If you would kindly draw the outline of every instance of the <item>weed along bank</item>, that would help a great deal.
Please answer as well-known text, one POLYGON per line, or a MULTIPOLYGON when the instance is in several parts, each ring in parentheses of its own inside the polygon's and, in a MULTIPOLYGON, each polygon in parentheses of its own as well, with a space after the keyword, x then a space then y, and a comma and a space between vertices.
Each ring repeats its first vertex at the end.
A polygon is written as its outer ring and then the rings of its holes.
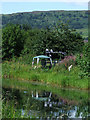
POLYGON ((44 55, 40 55, 38 56, 33 57, 32 68, 33 66, 35 67, 33 68, 38 67, 41 65, 39 64, 41 61, 42 68, 45 68, 49 62, 49 68, 53 67, 52 66, 52 59, 49 57, 44 55), (36 60, 36 64, 37 66, 34 66, 35 63, 35 58, 36 60))

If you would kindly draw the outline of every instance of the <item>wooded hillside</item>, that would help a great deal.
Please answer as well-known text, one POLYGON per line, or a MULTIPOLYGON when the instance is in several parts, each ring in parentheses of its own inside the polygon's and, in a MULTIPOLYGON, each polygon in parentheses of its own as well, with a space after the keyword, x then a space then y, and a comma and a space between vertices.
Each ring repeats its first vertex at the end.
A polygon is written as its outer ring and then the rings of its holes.
POLYGON ((52 27, 52 26, 57 24, 58 21, 62 21, 64 23, 68 23, 70 27, 70 28, 74 29, 78 29, 78 32, 82 35, 83 33, 84 37, 87 37, 88 33, 87 34, 88 24, 88 11, 35 11, 33 12, 27 12, 19 13, 7 14, 3 14, 2 17, 2 25, 4 26, 9 23, 16 24, 27 24, 27 25, 32 27, 33 28, 41 28, 52 27))

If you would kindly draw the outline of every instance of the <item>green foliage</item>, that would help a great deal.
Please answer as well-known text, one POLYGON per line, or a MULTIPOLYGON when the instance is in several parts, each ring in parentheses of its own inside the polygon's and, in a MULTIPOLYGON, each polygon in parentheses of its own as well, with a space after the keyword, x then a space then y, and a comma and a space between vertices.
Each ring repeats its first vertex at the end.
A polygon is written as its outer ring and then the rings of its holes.
POLYGON ((81 34, 77 34, 73 33, 74 32, 70 30, 67 24, 60 23, 56 25, 52 28, 54 29, 49 29, 49 28, 45 30, 41 30, 38 34, 38 35, 35 45, 34 43, 34 48, 32 49, 35 49, 37 55, 38 54, 45 54, 45 52, 46 48, 51 49, 53 49, 53 51, 62 51, 68 53, 66 54, 74 53, 82 51, 82 47, 84 43, 83 42, 83 38, 79 35, 81 34))
POLYGON ((65 23, 67 23, 68 20, 70 27, 71 28, 78 29, 87 28, 88 24, 88 11, 40 11, 42 12, 38 11, 40 12, 36 11, 38 12, 32 12, 28 13, 30 12, 12 14, 6 15, 2 15, 2 22, 3 26, 4 26, 9 23, 17 24, 21 24, 21 25, 25 23, 25 24, 30 25, 32 26, 30 27, 37 28, 45 28, 47 26, 52 26, 56 24, 57 22, 57 21, 61 20, 65 23))
POLYGON ((12 59, 13 61, 14 59, 15 58, 15 62, 16 61, 22 64, 26 64, 31 65, 32 64, 32 60, 34 55, 29 53, 27 54, 21 54, 21 56, 17 58, 16 56, 16 59, 14 56, 12 59))
POLYGON ((27 31, 23 31, 25 32, 26 40, 25 38, 24 48, 22 52, 23 55, 27 54, 31 53, 29 54, 34 54, 35 53, 37 49, 35 48, 36 42, 39 38, 39 34, 40 30, 38 29, 30 29, 26 32, 27 31))
POLYGON ((81 78, 85 76, 89 76, 90 78, 90 44, 88 43, 86 43, 83 48, 83 55, 78 55, 77 60, 78 66, 80 67, 81 71, 80 75, 81 77, 81 78))
POLYGON ((10 58, 14 56, 19 56, 22 50, 23 49, 25 36, 23 30, 21 30, 20 25, 14 25, 10 24, 12 25, 7 25, 2 31, 3 35, 2 33, 2 54, 3 58, 10 58))
POLYGON ((16 109, 14 105, 14 102, 10 103, 11 102, 6 102, 5 104, 5 100, 3 100, 2 111, 2 117, 5 118, 20 118, 18 117, 22 118, 21 115, 21 110, 17 111, 14 109, 16 109))
POLYGON ((34 45, 34 49, 36 54, 38 55, 39 54, 45 54, 46 47, 47 48, 52 48, 51 44, 52 44, 53 46, 54 48, 54 43, 53 44, 52 43, 53 41, 51 37, 52 37, 52 34, 50 30, 49 29, 43 30, 41 28, 41 30, 38 34, 36 42, 34 45))
POLYGON ((73 33, 73 31, 69 29, 68 25, 66 24, 60 23, 54 26, 53 25, 53 30, 52 28, 42 29, 33 29, 30 27, 26 25, 7 25, 4 29, 3 27, 2 42, 2 47, 3 47, 2 51, 3 59, 7 58, 11 58, 17 56, 23 56, 23 60, 25 58, 27 63, 29 63, 30 60, 31 62, 32 57, 29 57, 36 54, 36 55, 45 54, 45 51, 48 47, 49 51, 51 49, 53 49, 53 51, 60 51, 68 53, 66 54, 74 53, 82 51, 83 41, 82 36, 81 38, 80 34, 73 33), (26 56, 27 53, 27 58, 26 56))
POLYGON ((23 84, 25 85, 25 81, 29 82, 33 82, 37 83, 37 81, 40 85, 40 83, 52 85, 60 87, 73 87, 81 89, 88 89, 88 79, 89 78, 85 77, 81 79, 80 77, 78 77, 79 72, 80 74, 80 69, 78 67, 74 66, 72 68, 70 72, 66 69, 64 64, 60 64, 59 66, 57 65, 50 70, 47 71, 43 70, 40 68, 33 69, 30 65, 26 64, 23 64, 19 61, 9 61, 11 62, 6 61, 5 63, 5 60, 2 66, 3 70, 2 74, 3 73, 2 77, 6 79, 9 79, 4 82, 3 80, 3 85, 5 84, 9 86, 10 86, 11 83, 15 84, 16 87, 17 85, 18 84, 24 82, 23 84))
POLYGON ((36 81, 40 81, 39 75, 35 74, 32 74, 31 76, 31 80, 36 81))

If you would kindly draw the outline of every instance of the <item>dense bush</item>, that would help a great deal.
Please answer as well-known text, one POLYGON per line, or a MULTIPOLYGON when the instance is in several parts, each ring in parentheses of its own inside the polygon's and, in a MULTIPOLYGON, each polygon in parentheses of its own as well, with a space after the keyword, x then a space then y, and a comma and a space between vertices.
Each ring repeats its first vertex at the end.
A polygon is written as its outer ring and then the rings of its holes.
POLYGON ((53 51, 62 51, 67 53, 67 54, 80 52, 82 51, 83 43, 84 45, 83 41, 83 38, 79 35, 81 34, 76 34, 68 28, 68 25, 62 23, 58 23, 60 24, 54 26, 53 29, 51 29, 41 30, 38 34, 37 41, 36 39, 36 44, 34 44, 34 48, 36 52, 36 54, 43 54, 45 53, 45 49, 47 48, 50 49, 48 50, 53 49, 53 51))
POLYGON ((59 51, 66 52, 68 54, 73 53, 74 55, 77 51, 78 52, 82 51, 83 41, 82 36, 81 38, 80 34, 76 34, 68 28, 68 25, 61 23, 59 23, 53 27, 53 29, 48 28, 46 29, 33 29, 30 27, 26 25, 7 25, 4 29, 3 27, 2 42, 2 47, 3 47, 2 51, 3 59, 8 58, 10 58, 16 56, 23 56, 27 54, 29 55, 33 54, 36 55, 45 54, 45 51, 48 47, 49 51, 51 49, 53 49, 53 51, 59 51))
POLYGON ((83 54, 82 55, 78 55, 77 59, 77 63, 81 70, 80 76, 82 77, 87 76, 89 76, 90 78, 90 44, 88 43, 86 43, 83 48, 83 54))
POLYGON ((10 58, 14 56, 20 56, 20 54, 24 46, 24 42, 25 36, 23 30, 22 31, 20 25, 7 25, 2 31, 2 55, 4 59, 6 58, 10 58))

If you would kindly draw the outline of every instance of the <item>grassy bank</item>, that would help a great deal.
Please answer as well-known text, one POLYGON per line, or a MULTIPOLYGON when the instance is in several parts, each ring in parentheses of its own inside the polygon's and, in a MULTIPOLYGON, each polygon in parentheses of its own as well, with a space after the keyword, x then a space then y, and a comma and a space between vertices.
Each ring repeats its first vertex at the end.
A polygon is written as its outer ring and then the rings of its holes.
POLYGON ((50 85, 58 87, 72 88, 83 89, 88 89, 88 80, 89 78, 87 77, 83 77, 85 78, 80 77, 79 72, 80 74, 80 70, 77 66, 73 66, 70 72, 66 68, 64 64, 60 65, 57 65, 51 69, 44 69, 38 68, 34 69, 30 64, 25 64, 19 61, 9 61, 11 62, 5 61, 2 66, 3 68, 3 78, 6 79, 12 79, 14 80, 15 79, 19 81, 17 82, 21 81, 36 82, 50 85))

